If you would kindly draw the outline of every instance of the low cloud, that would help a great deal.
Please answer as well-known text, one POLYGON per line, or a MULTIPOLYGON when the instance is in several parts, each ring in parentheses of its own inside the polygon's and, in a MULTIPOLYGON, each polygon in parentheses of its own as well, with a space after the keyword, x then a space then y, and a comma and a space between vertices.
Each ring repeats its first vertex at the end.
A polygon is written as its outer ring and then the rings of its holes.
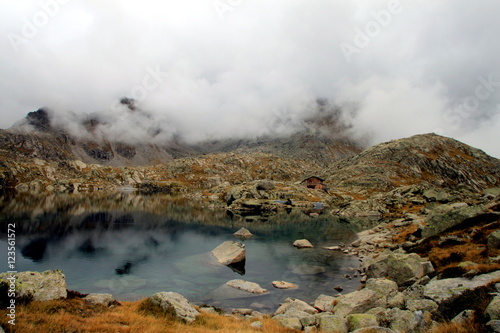
POLYGON ((312 111, 317 98, 326 98, 343 108, 342 120, 351 125, 352 136, 371 144, 424 132, 438 132, 476 146, 500 158, 500 149, 494 140, 500 129, 500 74, 497 14, 500 10, 500 2, 489 0, 474 3, 464 0, 447 0, 425 3, 401 0, 352 2, 322 0, 311 2, 290 0, 264 1, 193 0, 182 2, 115 0, 106 1, 27 0, 5 3, 0 18, 0 128, 7 128, 31 111, 46 105, 55 111, 58 123, 83 136, 75 120, 88 118, 97 113, 103 118, 103 132, 130 141, 151 139, 152 132, 160 139, 180 135, 193 141, 210 138, 245 137, 293 132, 312 111), (131 113, 115 104, 124 96, 136 98, 143 113, 131 113), (490 86, 485 86, 481 79, 490 80, 490 86), (477 98, 477 87, 482 85, 481 93, 477 98), (163 130, 160 138, 154 128, 163 130))

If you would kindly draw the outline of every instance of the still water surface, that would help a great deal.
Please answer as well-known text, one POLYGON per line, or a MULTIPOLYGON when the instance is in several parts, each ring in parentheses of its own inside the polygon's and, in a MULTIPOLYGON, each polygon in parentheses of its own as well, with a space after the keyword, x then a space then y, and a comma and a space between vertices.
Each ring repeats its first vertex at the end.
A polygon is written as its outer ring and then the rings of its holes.
MULTIPOLYGON (((327 214, 312 218, 299 210, 278 213, 263 220, 254 219, 250 222, 241 216, 228 215, 224 209, 212 209, 166 196, 141 196, 130 192, 110 195, 69 194, 43 196, 21 195, 0 197, 1 253, 7 248, 5 231, 7 223, 15 222, 17 231, 17 271, 41 271, 58 268, 65 273, 69 289, 87 293, 111 293, 117 300, 135 300, 162 291, 172 291, 180 293, 196 304, 206 303, 228 309, 235 307, 259 307, 262 312, 271 312, 288 296, 311 302, 320 294, 334 295, 334 286, 341 285, 346 293, 359 287, 359 278, 345 279, 344 274, 354 275, 351 269, 359 266, 358 258, 320 248, 352 241, 358 229, 327 214), (234 270, 216 263, 209 252, 226 240, 239 240, 231 235, 241 227, 247 227, 255 236, 245 241, 247 257, 244 267, 234 270), (228 293, 222 285, 230 279, 242 279, 258 283, 271 292, 267 295, 247 298, 228 293), (277 290, 270 283, 275 280, 283 280, 300 285, 297 290, 277 290), (306 238, 316 245, 314 249, 297 249, 292 246, 293 240, 306 238)), ((7 271, 6 262, 2 261, 2 271, 7 271)))

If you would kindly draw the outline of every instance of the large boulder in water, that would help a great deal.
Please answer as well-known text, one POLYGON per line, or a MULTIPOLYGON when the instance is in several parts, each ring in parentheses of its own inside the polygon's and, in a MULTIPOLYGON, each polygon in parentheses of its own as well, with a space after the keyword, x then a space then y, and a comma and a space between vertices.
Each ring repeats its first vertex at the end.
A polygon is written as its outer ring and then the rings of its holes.
POLYGON ((293 244, 294 247, 301 248, 313 248, 314 246, 306 239, 298 239, 300 240, 296 240, 293 244))
POLYGON ((220 263, 227 266, 228 265, 235 264, 241 262, 246 259, 246 254, 245 245, 241 243, 232 241, 226 241, 214 249, 212 253, 220 263))

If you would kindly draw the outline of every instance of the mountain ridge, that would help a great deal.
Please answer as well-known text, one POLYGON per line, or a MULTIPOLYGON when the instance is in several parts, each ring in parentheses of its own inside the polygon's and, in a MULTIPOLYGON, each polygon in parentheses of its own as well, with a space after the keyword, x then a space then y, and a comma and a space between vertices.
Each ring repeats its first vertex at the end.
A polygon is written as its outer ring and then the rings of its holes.
MULTIPOLYGON (((189 144, 180 135, 173 133, 168 139, 145 142, 113 138, 106 130, 106 121, 95 115, 79 120, 78 127, 85 132, 75 136, 64 128, 58 125, 58 121, 48 108, 44 108, 28 113, 26 117, 10 129, 0 131, 0 143, 4 154, 13 158, 33 157, 55 161, 69 159, 77 159, 89 164, 97 164, 115 166, 137 166, 161 164, 174 159, 212 153, 265 153, 292 159, 311 160, 326 165, 335 160, 361 153, 362 147, 354 142, 345 134, 346 128, 339 119, 339 114, 333 109, 320 105, 315 113, 301 125, 302 129, 289 135, 269 135, 252 138, 233 138, 214 140, 207 140, 189 144)), ((128 115, 142 112, 126 99, 121 103, 127 106, 128 115)), ((156 135, 164 130, 150 128, 146 130, 156 135)))
POLYGON ((446 187, 450 188, 462 186, 477 191, 489 187, 500 186, 500 160, 488 155, 481 150, 470 146, 454 139, 441 136, 433 133, 416 135, 406 138, 389 141, 370 147, 359 154, 333 163, 331 167, 323 170, 320 174, 328 181, 343 187, 362 187, 366 190, 375 189, 388 189, 403 185, 410 185, 420 183, 424 181, 440 187, 446 187))

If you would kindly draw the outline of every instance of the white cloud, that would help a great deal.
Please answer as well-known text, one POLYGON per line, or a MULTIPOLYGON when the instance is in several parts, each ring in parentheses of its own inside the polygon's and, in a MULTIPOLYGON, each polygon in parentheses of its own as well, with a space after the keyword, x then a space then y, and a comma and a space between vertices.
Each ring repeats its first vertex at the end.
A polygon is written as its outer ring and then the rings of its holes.
MULTIPOLYGON (((316 1, 286 0, 219 1, 233 5, 221 17, 214 7, 215 0, 163 1, 96 1, 28 0, 20 2, 1 0, 2 10, 0 17, 0 50, 0 128, 9 127, 28 112, 43 106, 49 106, 61 112, 73 111, 77 114, 104 112, 114 117, 112 105, 120 97, 130 95, 134 88, 143 85, 148 68, 159 68, 170 75, 149 91, 141 104, 153 117, 153 124, 160 124, 173 133, 181 133, 192 139, 238 135, 249 136, 267 133, 278 123, 284 131, 305 114, 316 97, 357 103, 360 107, 356 116, 346 113, 354 123, 357 138, 370 132, 373 143, 441 128, 444 134, 462 139, 469 138, 480 148, 491 146, 487 133, 498 131, 498 122, 488 120, 498 118, 500 95, 496 90, 468 117, 457 123, 449 120, 463 99, 473 94, 479 77, 496 76, 500 82, 500 44, 496 43, 497 19, 500 3, 494 0, 473 3, 465 0, 446 0, 428 3, 401 0, 397 12, 369 38, 369 43, 347 61, 340 47, 341 42, 355 44, 358 33, 377 23, 375 13, 383 13, 399 2, 392 0, 359 1, 355 2, 320 0, 316 1), (44 16, 43 2, 55 11, 46 22, 42 22, 27 39, 23 34, 28 26, 44 16), (22 36, 27 43, 15 44, 19 51, 15 52, 7 36, 22 36)), ((113 122, 112 133, 124 132, 136 120, 113 122)), ((131 137, 140 138, 147 135, 137 128, 131 137)), ((491 147, 487 151, 500 157, 500 148, 491 147)))

